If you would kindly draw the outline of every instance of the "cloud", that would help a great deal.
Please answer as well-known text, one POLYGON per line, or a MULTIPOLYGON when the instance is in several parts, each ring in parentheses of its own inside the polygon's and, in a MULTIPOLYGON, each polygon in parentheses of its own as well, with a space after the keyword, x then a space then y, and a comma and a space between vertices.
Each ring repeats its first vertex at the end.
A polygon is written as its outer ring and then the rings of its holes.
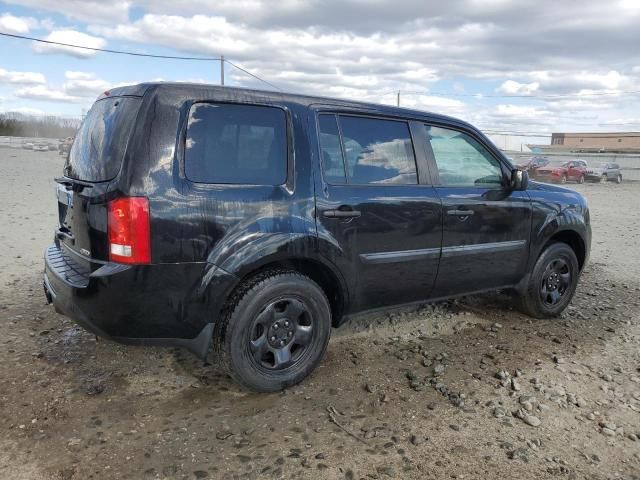
POLYGON ((95 74, 87 72, 69 71, 64 73, 67 80, 63 85, 61 90, 70 97, 95 98, 111 87, 110 83, 102 79, 96 78, 95 74))
POLYGON ((16 34, 27 34, 31 28, 35 27, 39 23, 33 17, 17 17, 7 13, 0 15, 0 30, 7 33, 16 34))
POLYGON ((517 82, 512 80, 507 80, 496 90, 500 93, 503 93, 507 95, 530 95, 537 91, 540 86, 540 82, 534 82, 526 84, 517 82))
MULTIPOLYGON (((637 28, 640 12, 637 0, 583 0, 578 11, 557 0, 529 2, 466 0, 396 0, 392 3, 378 0, 271 1, 263 0, 115 0, 111 4, 91 0, 9 0, 32 9, 58 13, 82 24, 77 27, 60 27, 66 23, 55 15, 57 26, 40 19, 39 27, 53 29, 52 34, 69 31, 89 37, 104 47, 106 40, 123 43, 119 48, 143 51, 162 49, 212 57, 221 55, 288 91, 395 104, 397 91, 401 89, 401 105, 455 115, 485 126, 557 129, 577 125, 600 125, 618 118, 636 118, 640 107, 640 98, 622 92, 640 90, 640 55, 637 28), (496 101, 496 94, 532 97, 496 101), (484 92, 485 97, 456 97, 456 93, 471 95, 484 92), (452 91, 450 97, 428 92, 452 91)), ((60 85, 46 87, 73 99, 97 94, 109 83, 90 73, 69 71, 60 85)), ((257 88, 271 88, 227 64, 227 79, 231 84, 257 88)), ((83 57, 94 55, 89 51, 51 49, 83 57)), ((87 44, 86 38, 66 39, 66 43, 87 44)), ((169 70, 161 75, 168 80, 180 74, 169 70)), ((145 76, 144 70, 133 70, 136 77, 145 76)))
POLYGON ((31 87, 26 87, 16 90, 15 95, 20 98, 35 100, 40 100, 56 102, 76 102, 80 100, 80 98, 69 95, 63 91, 50 88, 49 86, 43 85, 39 85, 31 87))
POLYGON ((14 4, 39 10, 44 10, 61 14, 70 19, 91 23, 101 23, 124 22, 128 19, 131 2, 119 0, 108 2, 103 1, 79 0, 5 0, 5 3, 14 4))
POLYGON ((3 112, 8 113, 17 113, 25 115, 31 115, 38 116, 45 115, 44 111, 40 109, 28 107, 19 107, 17 108, 13 108, 7 109, 3 112))
POLYGON ((5 83, 26 85, 41 84, 47 83, 45 77, 42 73, 32 72, 28 72, 8 71, 4 69, 0 68, 0 83, 5 83))
MULTIPOLYGON (((107 42, 104 39, 73 30, 55 30, 45 37, 45 40, 73 45, 79 45, 94 48, 104 48, 107 42)), ((70 55, 79 58, 88 58, 93 56, 98 52, 90 50, 66 46, 40 43, 34 43, 33 50, 37 53, 45 54, 54 53, 61 53, 70 55)))

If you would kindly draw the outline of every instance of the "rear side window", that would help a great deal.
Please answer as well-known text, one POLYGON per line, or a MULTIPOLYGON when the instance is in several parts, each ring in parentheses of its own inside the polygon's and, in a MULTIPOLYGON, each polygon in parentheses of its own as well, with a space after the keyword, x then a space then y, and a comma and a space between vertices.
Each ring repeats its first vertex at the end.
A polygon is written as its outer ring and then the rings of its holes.
POLYGON ((286 125, 285 112, 280 108, 261 106, 199 103, 192 106, 189 115, 186 135, 185 156, 185 175, 194 182, 218 184, 278 185, 285 183, 287 170, 286 125))
POLYGON ((417 172, 414 152, 408 124, 402 121, 350 116, 337 116, 340 131, 337 127, 334 115, 320 115, 320 141, 325 179, 330 183, 335 183, 366 184, 417 184, 417 172), (338 130, 341 134, 341 145, 338 130))
POLYGON ((96 101, 89 111, 77 133, 64 168, 64 174, 68 177, 93 182, 107 181, 113 179, 119 172, 128 142, 135 125, 136 118, 141 102, 141 98, 131 97, 112 97, 96 101))
POLYGON ((320 135, 320 142, 324 179, 331 184, 342 184, 346 183, 345 170, 336 115, 320 115, 319 119, 320 135))

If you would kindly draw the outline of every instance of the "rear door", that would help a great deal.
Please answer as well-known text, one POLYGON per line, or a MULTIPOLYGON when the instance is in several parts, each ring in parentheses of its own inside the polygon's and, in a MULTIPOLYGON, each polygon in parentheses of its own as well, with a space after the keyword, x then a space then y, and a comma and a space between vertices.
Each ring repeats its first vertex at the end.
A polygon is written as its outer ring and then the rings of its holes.
POLYGON ((367 309, 425 299, 431 294, 437 271, 440 254, 442 216, 441 203, 426 173, 426 162, 423 149, 415 149, 412 131, 416 124, 403 119, 324 112, 316 117, 320 149, 319 171, 316 177, 316 207, 319 236, 337 244, 343 255, 334 262, 344 261, 350 287, 356 294, 352 306, 353 310, 367 309))
POLYGON ((527 192, 511 191, 507 188, 510 171, 508 165, 502 162, 475 133, 454 127, 424 124, 423 128, 426 139, 427 156, 431 161, 435 190, 441 199, 443 208, 443 229, 442 252, 438 274, 433 295, 437 297, 476 291, 515 284, 523 276, 528 258, 531 218, 531 205, 527 192))
POLYGON ((57 239, 67 247, 85 257, 103 260, 108 260, 107 241, 107 217, 105 196, 108 190, 109 182, 119 173, 128 142, 133 129, 141 101, 141 97, 106 97, 95 102, 82 123, 71 148, 63 170, 63 177, 56 179, 57 189, 59 224, 56 234, 57 239))

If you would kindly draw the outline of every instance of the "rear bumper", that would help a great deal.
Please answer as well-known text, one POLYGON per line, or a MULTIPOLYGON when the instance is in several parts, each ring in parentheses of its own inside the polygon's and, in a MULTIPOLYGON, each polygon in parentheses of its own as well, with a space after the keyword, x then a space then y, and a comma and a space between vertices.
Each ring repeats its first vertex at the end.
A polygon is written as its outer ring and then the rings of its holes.
POLYGON ((54 305, 56 311, 65 315, 87 330, 99 336, 123 343, 183 347, 202 357, 206 356, 219 312, 228 293, 235 284, 236 277, 213 265, 204 263, 164 264, 129 266, 106 262, 92 262, 61 245, 53 244, 45 252, 44 288, 47 300, 54 305))

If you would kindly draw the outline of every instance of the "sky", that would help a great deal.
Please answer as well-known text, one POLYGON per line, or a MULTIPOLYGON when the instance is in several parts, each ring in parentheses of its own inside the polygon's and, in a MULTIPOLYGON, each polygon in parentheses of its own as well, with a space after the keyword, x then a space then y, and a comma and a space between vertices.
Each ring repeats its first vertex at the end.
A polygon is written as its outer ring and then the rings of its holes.
MULTIPOLYGON (((460 117, 489 132, 504 131, 546 135, 554 131, 640 131, 640 0, 563 0, 512 1, 504 0, 274 0, 117 0, 105 1, 55 0, 0 0, 0 32, 28 36, 71 44, 152 54, 226 58, 285 91, 395 104, 398 90, 402 106, 460 117)), ((110 54, 0 37, 0 112, 14 111, 79 117, 103 91, 115 86, 155 80, 219 83, 221 62, 168 60, 110 54)), ((273 88, 226 64, 225 75, 226 85, 266 89, 273 88)))

